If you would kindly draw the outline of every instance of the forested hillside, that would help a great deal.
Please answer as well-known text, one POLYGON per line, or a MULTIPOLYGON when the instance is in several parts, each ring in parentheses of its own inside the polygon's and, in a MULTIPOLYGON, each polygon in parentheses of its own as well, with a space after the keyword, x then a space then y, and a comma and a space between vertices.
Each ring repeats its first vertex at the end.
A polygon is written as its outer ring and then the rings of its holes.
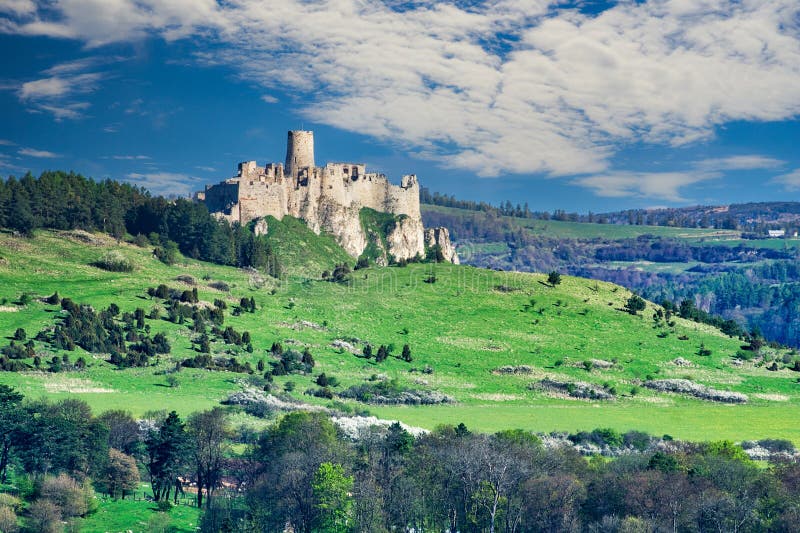
MULTIPOLYGON (((3 182, 0 240, 0 469, 0 531, 234 531, 365 532, 410 530, 513 531, 791 530, 800 509, 796 485, 800 356, 697 307, 692 300, 656 304, 613 284, 569 276, 558 267, 545 274, 510 273, 428 260, 376 268, 365 257, 354 263, 327 235, 317 235, 297 219, 267 219, 266 235, 214 220, 203 208, 184 200, 170 201, 112 181, 97 183, 73 174, 49 173, 3 182)), ((798 270, 779 268, 790 250, 702 244, 713 232, 676 233, 675 228, 657 228, 647 237, 624 228, 607 243, 596 225, 548 221, 545 228, 506 219, 486 230, 466 214, 459 230, 516 232, 517 241, 477 243, 474 253, 549 248, 547 261, 583 261, 602 252, 619 259, 628 246, 651 259, 691 257, 698 266, 746 263, 775 280, 796 279, 798 270)))
POLYGON ((482 211, 427 206, 423 208, 424 223, 448 226, 458 244, 461 260, 471 265, 508 270, 546 272, 554 269, 572 274, 621 284, 657 302, 667 300, 677 304, 686 299, 702 311, 736 321, 744 328, 763 333, 767 339, 796 347, 800 346, 799 316, 800 300, 796 281, 800 242, 796 239, 743 239, 740 231, 590 223, 502 216, 495 210, 482 211))
POLYGON ((75 229, 105 232, 120 240, 126 233, 136 237, 140 243, 149 243, 159 248, 159 256, 166 262, 173 262, 176 250, 190 257, 219 264, 265 268, 277 275, 280 269, 277 259, 266 239, 260 239, 247 229, 218 220, 210 215, 204 205, 184 199, 168 200, 162 197, 153 197, 146 191, 125 183, 109 180, 98 182, 84 177, 79 174, 56 171, 42 173, 37 179, 29 174, 20 179, 0 180, 0 227, 6 227, 25 235, 31 235, 36 228, 75 229))
POLYGON ((551 211, 531 211, 527 204, 513 204, 509 201, 502 202, 497 206, 484 202, 460 200, 454 196, 433 192, 426 188, 421 189, 421 202, 428 205, 491 213, 504 216, 540 220, 548 220, 619 225, 654 226, 692 228, 710 228, 742 231, 755 238, 764 238, 768 229, 785 229, 788 235, 800 229, 800 202, 769 202, 736 204, 721 206, 695 206, 675 208, 634 209, 612 212, 582 214, 561 209, 551 211))

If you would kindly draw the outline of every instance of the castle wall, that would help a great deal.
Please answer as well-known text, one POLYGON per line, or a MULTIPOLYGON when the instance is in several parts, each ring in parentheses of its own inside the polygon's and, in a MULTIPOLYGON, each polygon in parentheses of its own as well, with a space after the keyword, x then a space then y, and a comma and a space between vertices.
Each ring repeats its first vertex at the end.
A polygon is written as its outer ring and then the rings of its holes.
POLYGON ((358 256, 367 245, 367 237, 360 225, 359 210, 365 207, 378 211, 407 216, 391 236, 389 253, 400 259, 424 254, 424 241, 419 202, 419 185, 415 175, 403 176, 400 186, 392 185, 384 174, 368 173, 363 163, 329 163, 322 167, 314 167, 313 131, 290 131, 288 135, 286 168, 279 164, 268 164, 260 168, 255 161, 240 163, 237 176, 219 184, 206 187, 204 197, 209 210, 230 221, 246 224, 252 220, 270 215, 280 219, 288 215, 304 220, 311 229, 318 233, 323 230, 330 232, 351 255, 358 256))
POLYGON ((207 186, 205 192, 205 204, 210 212, 229 212, 232 206, 238 202, 239 198, 239 190, 238 181, 232 182, 228 181, 211 186, 207 186))

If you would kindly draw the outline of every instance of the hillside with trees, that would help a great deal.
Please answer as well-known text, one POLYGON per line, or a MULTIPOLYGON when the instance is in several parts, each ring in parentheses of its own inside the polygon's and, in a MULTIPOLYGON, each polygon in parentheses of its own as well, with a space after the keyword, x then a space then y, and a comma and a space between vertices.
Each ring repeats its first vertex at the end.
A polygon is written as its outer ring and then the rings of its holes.
POLYGON ((494 210, 475 210, 428 206, 423 209, 425 223, 450 227, 464 263, 494 269, 536 272, 547 272, 555 269, 575 275, 616 283, 641 293, 653 301, 679 303, 687 299, 700 310, 738 323, 742 328, 763 334, 768 340, 800 348, 796 322, 799 299, 796 284, 797 261, 800 256, 800 242, 796 239, 753 239, 739 231, 616 224, 605 224, 549 219, 545 220, 505 216, 494 210))
MULTIPOLYGON (((217 221, 191 202, 159 198, 115 182, 95 182, 73 174, 55 174, 4 183, 3 219, 7 224, 20 194, 43 194, 53 179, 81 191, 84 216, 59 215, 29 201, 32 226, 0 229, 0 441, 0 531, 248 530, 345 531, 439 530, 480 531, 722 529, 790 531, 799 505, 792 480, 797 459, 800 359, 796 351, 767 342, 761 334, 710 313, 687 298, 655 302, 616 284, 572 276, 556 262, 535 275, 439 263, 436 257, 384 267, 347 257, 328 236, 314 234, 297 219, 268 220, 266 235, 217 221), (250 259, 262 253, 280 258, 279 266, 250 259)), ((574 238, 573 258, 625 253, 625 243, 654 260, 690 253, 695 261, 720 254, 729 262, 743 261, 751 250, 697 243, 669 232, 658 235, 574 238)), ((762 248, 751 265, 763 277, 791 281, 799 274, 772 257, 786 250, 762 248)), ((558 235, 549 235, 552 257, 558 257, 558 235)), ((520 239, 539 238, 524 227, 520 239)), ((736 292, 743 280, 729 280, 736 292)), ((560 226, 576 233, 584 227, 560 226)), ((752 302, 770 297, 758 292, 752 302)))

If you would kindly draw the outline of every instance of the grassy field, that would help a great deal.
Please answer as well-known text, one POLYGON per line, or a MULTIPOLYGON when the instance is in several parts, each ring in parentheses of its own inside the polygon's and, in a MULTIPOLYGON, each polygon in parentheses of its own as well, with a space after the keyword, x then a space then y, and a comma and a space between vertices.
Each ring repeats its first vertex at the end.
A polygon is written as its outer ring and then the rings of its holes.
POLYGON ((199 519, 199 512, 197 508, 184 505, 175 506, 167 513, 159 512, 154 502, 140 499, 136 501, 129 497, 124 500, 119 499, 115 500, 110 499, 100 500, 98 511, 82 520, 80 529, 81 533, 123 533, 129 531, 136 533, 142 533, 152 531, 171 531, 175 533, 188 533, 196 531, 199 519))
MULTIPOLYGON (((225 317, 225 325, 252 332, 254 353, 238 352, 238 358, 253 363, 272 360, 267 350, 276 341, 298 349, 309 347, 317 363, 313 376, 293 375, 274 378, 279 387, 294 381, 296 397, 312 403, 330 403, 304 394, 321 371, 342 381, 337 390, 384 375, 409 388, 438 390, 456 399, 453 405, 415 407, 365 406, 373 413, 429 428, 441 423, 464 423, 478 431, 517 427, 541 431, 586 429, 607 426, 622 430, 637 429, 691 439, 786 437, 800 444, 798 374, 785 370, 774 372, 748 362, 738 367, 733 358, 741 344, 706 326, 677 319, 674 328, 654 327, 652 305, 637 317, 620 310, 631 293, 614 285, 566 276, 556 288, 546 285, 543 275, 495 272, 464 266, 420 264, 401 268, 372 268, 353 272, 351 285, 320 281, 314 271, 323 264, 304 270, 304 275, 266 281, 246 271, 187 260, 170 267, 155 260, 149 251, 100 236, 87 237, 68 233, 40 232, 33 241, 0 234, 0 332, 5 338, 22 326, 31 336, 57 319, 57 308, 35 299, 25 307, 14 303, 25 291, 39 298, 54 293, 101 308, 115 302, 125 311, 163 305, 147 296, 146 289, 162 283, 184 289, 190 286, 176 277, 193 276, 202 301, 224 298, 232 305, 244 296, 256 298, 257 312, 225 317), (683 377, 719 389, 748 394, 748 405, 728 406, 634 387, 646 378, 683 377), (582 381, 617 390, 615 400, 597 402, 529 389, 529 385, 546 377, 566 381, 582 381), (381 365, 332 346, 334 340, 348 340, 360 350, 362 343, 394 345, 394 356, 406 342, 414 354, 411 364, 392 356, 381 365), (89 265, 110 249, 118 250, 136 264, 134 273, 110 273, 89 265), (507 375, 493 372, 503 365, 530 365, 532 373, 507 375), (210 287, 221 280, 230 286, 230 293, 210 287), (693 364, 682 368, 671 362, 680 356, 693 364), (712 352, 710 356, 697 355, 701 344, 712 352), (606 367, 584 364, 594 358, 606 367)), ((85 371, 53 374, 44 372, 0 373, 0 382, 16 386, 29 397, 81 397, 98 411, 121 407, 139 415, 153 409, 174 409, 184 414, 214 405, 244 385, 245 374, 185 369, 178 374, 179 387, 168 387, 162 372, 194 354, 188 328, 162 320, 147 320, 154 333, 165 331, 174 349, 153 367, 117 370, 100 355, 85 355, 90 363, 85 371)), ((232 348, 215 342, 213 348, 221 354, 232 348)))

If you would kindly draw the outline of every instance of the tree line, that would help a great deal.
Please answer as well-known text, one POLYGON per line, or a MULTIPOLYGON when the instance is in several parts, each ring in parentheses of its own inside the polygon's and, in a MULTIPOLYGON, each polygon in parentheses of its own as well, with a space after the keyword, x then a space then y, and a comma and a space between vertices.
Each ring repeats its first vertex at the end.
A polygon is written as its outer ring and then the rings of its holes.
POLYGON ((177 249, 186 256, 219 264, 266 269, 272 275, 280 275, 280 265, 277 257, 265 236, 257 236, 248 228, 217 219, 210 214, 204 204, 181 198, 173 200, 151 195, 144 189, 114 180, 94 181, 74 172, 46 171, 37 178, 29 173, 18 180, 13 177, 0 181, 0 226, 28 236, 37 228, 68 230, 102 231, 120 240, 127 234, 138 236, 137 243, 158 246, 157 256, 166 262, 174 261, 174 251, 170 259, 170 250, 177 249))
POLYGON ((584 214, 558 209, 551 211, 531 211, 527 203, 513 203, 507 200, 495 205, 482 201, 461 200, 452 195, 433 192, 422 186, 419 200, 424 204, 455 208, 470 211, 477 211, 518 218, 606 224, 725 229, 742 231, 752 238, 765 238, 768 229, 785 229, 789 235, 800 228, 800 202, 773 202, 734 204, 721 209, 715 206, 696 206, 676 208, 646 209, 631 209, 613 212, 601 213, 588 212, 584 214))
MULTIPOLYGON (((466 532, 589 531, 793 531, 800 518, 800 467, 790 453, 765 467, 753 463, 741 448, 727 441, 692 443, 653 438, 639 432, 620 434, 609 428, 576 434, 560 444, 544 444, 543 437, 518 429, 485 434, 470 431, 465 425, 439 427, 432 432, 414 437, 398 424, 346 434, 324 413, 295 411, 285 415, 262 432, 231 428, 229 410, 218 407, 183 418, 176 413, 150 413, 140 421, 123 411, 108 411, 96 417, 81 400, 29 400, 8 386, 0 385, 0 483, 16 488, 16 497, 29 502, 25 511, 16 505, 30 531, 47 531, 42 520, 60 521, 92 513, 92 487, 122 499, 143 480, 150 481, 150 496, 163 508, 187 494, 195 494, 202 512, 201 531, 283 531, 290 525, 297 533, 316 532, 460 531, 466 532), (596 441, 626 452, 615 458, 583 457, 574 446, 596 441), (245 451, 234 452, 233 443, 245 451)), ((0 497, 0 510, 9 499, 0 497)))

